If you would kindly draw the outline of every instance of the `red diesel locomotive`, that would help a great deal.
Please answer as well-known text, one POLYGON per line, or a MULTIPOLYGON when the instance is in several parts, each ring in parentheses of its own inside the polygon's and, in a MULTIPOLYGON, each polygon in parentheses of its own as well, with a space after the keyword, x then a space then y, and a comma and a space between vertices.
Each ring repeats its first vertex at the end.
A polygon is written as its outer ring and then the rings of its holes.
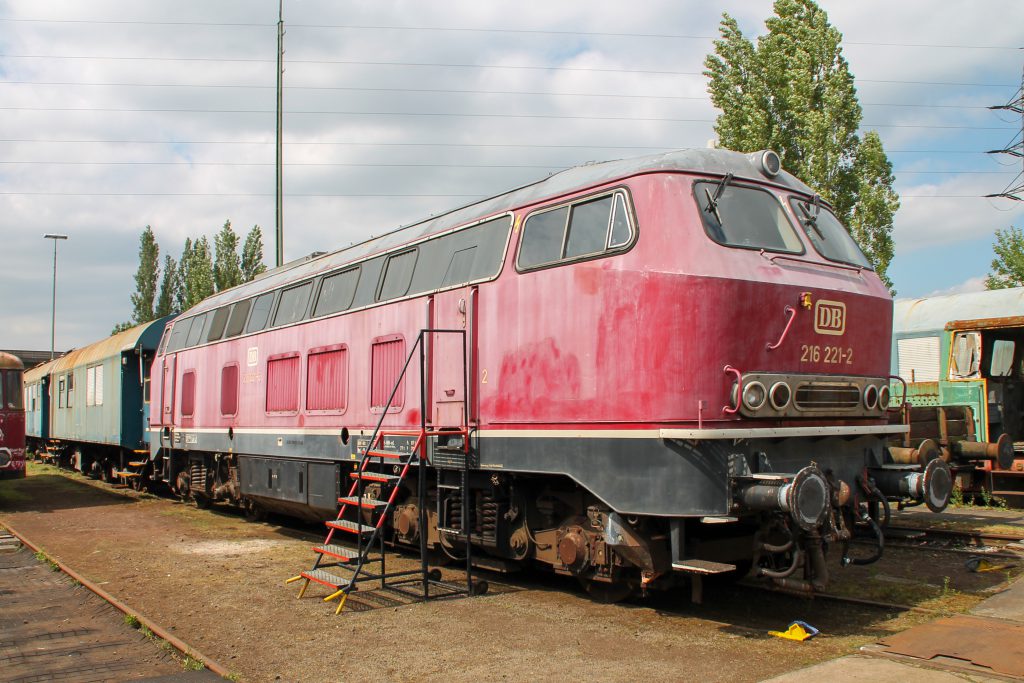
MULTIPOLYGON (((952 484, 941 459, 922 465, 895 464, 885 440, 906 427, 888 424, 892 299, 846 230, 814 191, 780 168, 778 155, 705 149, 584 165, 336 252, 307 258, 206 300, 178 317, 164 334, 152 371, 151 475, 202 504, 228 499, 257 515, 266 510, 330 519, 379 418, 387 429, 430 429, 426 496, 403 484, 386 511, 389 542, 418 544, 460 555, 462 510, 468 507, 474 551, 498 563, 534 562, 573 576, 605 596, 669 584, 688 575, 699 590, 701 575, 755 572, 787 589, 820 590, 827 581, 826 551, 839 545, 842 563, 871 561, 881 555, 882 538, 872 512, 894 500, 912 500, 942 509, 952 484), (879 546, 869 557, 851 558, 845 549, 856 524, 875 529, 879 546), (426 334, 420 373, 402 369, 422 330, 465 330, 465 350, 457 335, 426 334), (467 490, 460 485, 462 451, 470 460, 467 490)), ((389 499, 385 480, 366 495, 389 499)))
POLYGON ((25 418, 22 379, 24 366, 19 358, 11 354, 0 352, 0 478, 25 477, 25 418))

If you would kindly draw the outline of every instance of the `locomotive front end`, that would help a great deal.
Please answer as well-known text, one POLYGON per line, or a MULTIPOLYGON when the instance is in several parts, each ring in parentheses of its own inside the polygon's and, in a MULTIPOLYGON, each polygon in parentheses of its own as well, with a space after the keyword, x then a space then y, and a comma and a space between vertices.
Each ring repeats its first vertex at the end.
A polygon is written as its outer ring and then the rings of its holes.
MULTIPOLYGON (((935 512, 946 508, 953 482, 947 463, 938 458, 908 461, 889 452, 886 441, 907 428, 889 417, 905 398, 891 395, 888 357, 893 312, 890 295, 858 247, 828 205, 797 181, 779 182, 770 165, 755 163, 773 153, 751 155, 762 182, 732 174, 694 183, 693 195, 706 235, 729 251, 730 274, 715 281, 713 295, 705 298, 718 316, 730 320, 716 334, 718 341, 705 360, 710 369, 703 374, 716 398, 702 403, 698 430, 664 430, 681 444, 726 459, 728 471, 729 512, 716 518, 753 530, 755 572, 785 589, 806 592, 822 590, 829 579, 825 555, 832 545, 841 548, 840 565, 865 564, 880 559, 884 545, 883 529, 893 504, 924 504, 935 512), (849 543, 860 532, 875 538, 874 550, 854 556, 849 543)), ((673 550, 676 568, 689 566, 677 549, 673 550)))

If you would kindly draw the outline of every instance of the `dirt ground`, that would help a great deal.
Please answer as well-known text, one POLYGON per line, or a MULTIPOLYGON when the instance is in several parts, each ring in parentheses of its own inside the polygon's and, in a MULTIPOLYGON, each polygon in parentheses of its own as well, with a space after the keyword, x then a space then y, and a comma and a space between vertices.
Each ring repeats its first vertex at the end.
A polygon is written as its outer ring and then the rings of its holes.
MULTIPOLYGON (((0 517, 56 557, 248 681, 319 681, 352 678, 398 681, 561 680, 754 681, 853 652, 860 646, 944 613, 966 610, 1013 578, 1018 568, 984 574, 967 573, 963 554, 893 549, 876 565, 841 570, 830 556, 835 592, 931 608, 939 612, 905 612, 779 595, 737 585, 707 591, 704 605, 690 605, 687 591, 659 594, 618 605, 593 603, 573 582, 536 572, 506 576, 482 572, 492 589, 485 597, 410 603, 363 592, 354 594, 342 615, 334 616, 334 603, 322 603, 327 590, 313 585, 302 600, 296 600, 298 583, 286 586, 284 581, 312 564, 311 546, 323 540, 318 528, 249 522, 228 509, 201 510, 172 500, 106 486, 31 462, 28 479, 0 482, 0 517), (816 639, 800 643, 770 637, 767 630, 784 630, 793 619, 805 620, 822 631, 816 639)), ((389 561, 413 566, 413 558, 389 561)))

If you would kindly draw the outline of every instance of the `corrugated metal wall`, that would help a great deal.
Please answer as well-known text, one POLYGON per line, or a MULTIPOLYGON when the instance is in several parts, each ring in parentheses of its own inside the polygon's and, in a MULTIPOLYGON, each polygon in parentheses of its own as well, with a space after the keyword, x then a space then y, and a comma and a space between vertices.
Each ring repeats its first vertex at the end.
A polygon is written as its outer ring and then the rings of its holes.
MULTIPOLYGON (((371 408, 384 408, 401 372, 406 356, 404 339, 399 338, 379 341, 372 344, 372 355, 371 408)), ((390 407, 394 408, 401 407, 404 402, 404 387, 405 381, 404 376, 390 407)))
POLYGON ((306 410, 345 410, 347 402, 347 349, 339 349, 308 355, 306 410))
POLYGON ((267 412, 294 412, 298 410, 300 357, 296 356, 268 360, 267 367, 267 387, 266 408, 267 412))

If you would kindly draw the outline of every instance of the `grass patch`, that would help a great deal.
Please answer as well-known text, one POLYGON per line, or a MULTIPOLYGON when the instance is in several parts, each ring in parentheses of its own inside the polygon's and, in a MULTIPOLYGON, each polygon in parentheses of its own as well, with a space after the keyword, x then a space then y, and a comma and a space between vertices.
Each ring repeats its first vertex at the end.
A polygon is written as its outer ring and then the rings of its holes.
POLYGON ((48 565, 52 571, 60 571, 60 567, 58 563, 53 560, 47 555, 41 551, 37 551, 34 555, 35 559, 39 561, 48 565))
POLYGON ((235 681, 233 682, 241 681, 241 674, 235 672, 231 672, 224 676, 225 680, 235 681))
POLYGON ((142 625, 140 621, 136 615, 129 614, 125 614, 123 618, 124 624, 134 629, 139 629, 142 625))
POLYGON ((188 654, 186 654, 182 661, 182 667, 186 670, 198 671, 206 668, 204 663, 188 654))

